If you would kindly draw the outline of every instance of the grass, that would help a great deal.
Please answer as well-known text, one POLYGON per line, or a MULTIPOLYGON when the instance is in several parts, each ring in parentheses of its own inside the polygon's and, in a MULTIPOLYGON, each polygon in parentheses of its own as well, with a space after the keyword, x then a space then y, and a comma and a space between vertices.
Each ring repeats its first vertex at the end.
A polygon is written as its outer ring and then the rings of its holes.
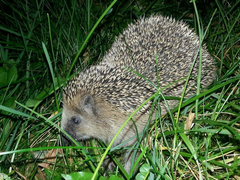
MULTIPOLYGON (((0 177, 4 176, 5 179, 61 179, 61 174, 68 174, 74 178, 79 177, 89 179, 94 175, 98 175, 100 179, 106 179, 103 175, 107 175, 114 179, 240 179, 240 160, 239 155, 240 127, 240 71, 240 48, 239 44, 240 34, 240 12, 238 8, 240 1, 220 1, 191 3, 187 1, 145 1, 141 0, 131 1, 91 1, 61 0, 57 2, 45 0, 37 1, 8 1, 2 0, 0 4, 1 19, 0 30, 0 138, 0 177), (116 156, 121 153, 121 149, 107 147, 101 142, 94 140, 86 142, 74 142, 74 146, 68 147, 62 147, 60 131, 62 88, 69 79, 87 67, 98 62, 109 48, 118 34, 131 22, 143 15, 148 16, 155 13, 169 15, 187 22, 200 36, 217 62, 217 74, 216 81, 207 89, 203 91, 198 91, 196 96, 183 101, 180 109, 176 107, 170 114, 163 116, 156 114, 156 120, 153 126, 146 128, 143 134, 139 134, 142 143, 137 143, 131 148, 140 150, 140 155, 132 165, 133 169, 130 174, 125 173, 122 162, 116 156), (105 171, 100 167, 103 157, 108 154, 118 166, 112 171, 105 171), (194 124, 193 128, 187 129, 185 124, 192 125, 191 120, 194 124)), ((160 100, 153 97, 156 103, 160 100)))

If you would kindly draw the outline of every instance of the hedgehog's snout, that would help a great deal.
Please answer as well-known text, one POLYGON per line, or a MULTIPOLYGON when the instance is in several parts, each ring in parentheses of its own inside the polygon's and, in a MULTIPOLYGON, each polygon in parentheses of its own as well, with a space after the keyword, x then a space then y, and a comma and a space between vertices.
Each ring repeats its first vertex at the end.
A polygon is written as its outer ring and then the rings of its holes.
MULTIPOLYGON (((62 135, 62 139, 63 145, 67 146, 72 143, 72 140, 67 136, 63 133, 60 135, 62 135)), ((65 128, 67 129, 63 129, 74 139, 76 139, 76 136, 74 132, 73 134, 73 131, 68 128, 65 128)))
POLYGON ((67 146, 71 144, 72 141, 64 134, 62 132, 62 142, 63 146, 67 146))

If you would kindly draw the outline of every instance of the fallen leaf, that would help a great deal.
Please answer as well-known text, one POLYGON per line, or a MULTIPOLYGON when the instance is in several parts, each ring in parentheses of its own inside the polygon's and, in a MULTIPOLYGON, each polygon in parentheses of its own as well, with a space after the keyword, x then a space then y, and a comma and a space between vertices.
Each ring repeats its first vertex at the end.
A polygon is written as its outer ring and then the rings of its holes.
POLYGON ((48 150, 44 159, 45 159, 44 161, 46 162, 39 163, 38 166, 48 169, 49 169, 49 165, 55 162, 56 157, 57 153, 59 154, 63 154, 63 150, 61 149, 53 149, 49 151, 48 150))
POLYGON ((192 123, 194 119, 195 115, 195 113, 192 113, 192 109, 191 109, 187 118, 184 125, 184 130, 190 130, 191 129, 193 124, 192 123))

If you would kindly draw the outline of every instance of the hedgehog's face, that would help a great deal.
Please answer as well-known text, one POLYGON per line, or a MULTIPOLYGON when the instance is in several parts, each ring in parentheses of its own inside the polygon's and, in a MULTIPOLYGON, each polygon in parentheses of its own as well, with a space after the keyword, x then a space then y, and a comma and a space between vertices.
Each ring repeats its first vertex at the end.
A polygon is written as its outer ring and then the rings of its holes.
POLYGON ((73 100, 75 101, 70 104, 65 103, 63 109, 61 126, 63 130, 64 130, 71 136, 76 140, 82 140, 92 138, 97 138, 94 130, 97 129, 97 113, 94 100, 92 96, 90 95, 82 95, 84 96, 77 97, 73 100))

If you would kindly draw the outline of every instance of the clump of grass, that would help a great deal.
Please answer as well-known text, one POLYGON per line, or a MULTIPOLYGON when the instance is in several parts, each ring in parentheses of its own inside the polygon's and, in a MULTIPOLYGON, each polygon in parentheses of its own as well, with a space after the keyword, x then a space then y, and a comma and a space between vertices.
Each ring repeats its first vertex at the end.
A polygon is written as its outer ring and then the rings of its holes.
MULTIPOLYGON (((0 175, 14 179, 20 178, 37 179, 60 179, 62 173, 67 174, 75 172, 82 172, 82 177, 92 177, 94 173, 100 175, 107 174, 115 178, 134 179, 228 179, 240 177, 239 164, 240 166, 239 151, 240 92, 239 88, 240 78, 239 69, 240 65, 239 26, 240 13, 238 9, 239 2, 226 1, 204 2, 196 3, 197 11, 193 4, 186 1, 160 1, 140 1, 122 2, 61 0, 57 2, 44 0, 39 2, 35 1, 13 2, 3 0, 0 5, 1 16, 0 35, 1 40, 0 51, 0 145, 0 175), (134 149, 139 151, 140 155, 132 165, 133 169, 129 175, 125 172, 121 162, 116 156, 118 152, 118 147, 110 149, 100 142, 94 140, 89 142, 75 142, 75 146, 69 147, 62 147, 59 124, 61 117, 61 88, 70 77, 99 60, 110 47, 116 35, 120 33, 129 23, 143 15, 149 16, 154 13, 167 14, 186 21, 194 28, 207 45, 211 54, 215 57, 218 69, 215 82, 208 89, 198 92, 196 96, 183 101, 180 108, 177 107, 165 116, 160 116, 160 109, 156 106, 157 111, 155 124, 145 130, 140 141, 135 144, 134 149), (106 172, 98 165, 104 152, 117 164, 117 168, 112 172, 106 172), (92 32, 91 30, 102 14, 105 15, 92 32), (195 125, 187 129, 185 123, 195 125), (200 19, 195 18, 197 13, 200 19), (86 45, 82 46, 87 38, 86 45), (112 5, 111 9, 105 10, 112 5)), ((158 104, 158 94, 156 94, 154 102, 158 104)), ((80 176, 78 173, 71 176, 80 176)))

